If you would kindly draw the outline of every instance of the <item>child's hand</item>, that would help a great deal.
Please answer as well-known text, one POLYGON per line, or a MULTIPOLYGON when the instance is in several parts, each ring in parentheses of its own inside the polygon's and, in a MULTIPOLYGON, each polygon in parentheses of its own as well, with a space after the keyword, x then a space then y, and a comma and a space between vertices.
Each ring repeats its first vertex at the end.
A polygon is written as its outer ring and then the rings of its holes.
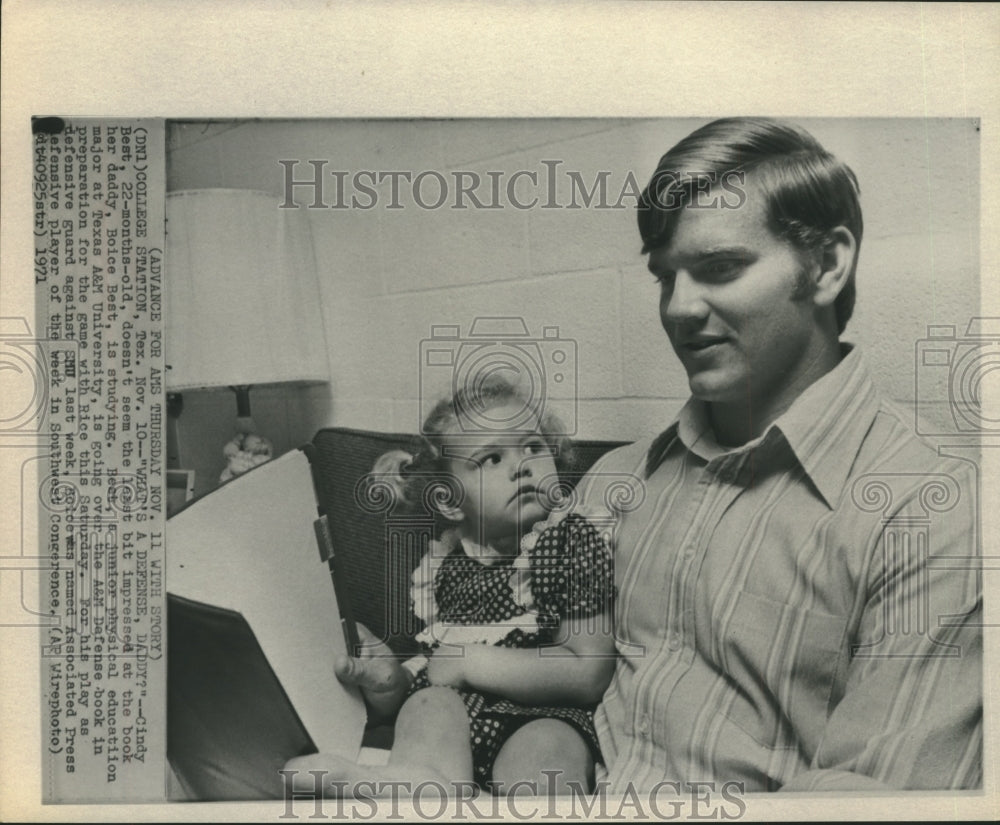
POLYGON ((335 674, 341 682, 359 687, 371 708, 381 716, 391 717, 398 711, 412 680, 410 673, 400 664, 386 645, 378 641, 364 625, 358 624, 359 637, 363 645, 360 657, 338 656, 334 663, 335 674))
POLYGON ((443 644, 435 650, 428 663, 427 668, 428 678, 431 684, 461 688, 468 688, 467 672, 470 649, 478 646, 473 645, 468 648, 464 646, 443 644))

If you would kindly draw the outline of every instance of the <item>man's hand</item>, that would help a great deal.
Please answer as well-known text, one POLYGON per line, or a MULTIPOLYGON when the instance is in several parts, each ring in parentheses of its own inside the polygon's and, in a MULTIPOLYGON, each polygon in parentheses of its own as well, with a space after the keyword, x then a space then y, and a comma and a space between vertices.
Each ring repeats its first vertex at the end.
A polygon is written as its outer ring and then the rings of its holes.
POLYGON ((399 662, 389 647, 379 640, 363 624, 357 624, 361 644, 361 657, 338 656, 334 663, 335 674, 342 683, 359 687, 371 708, 380 716, 392 718, 401 705, 412 679, 411 675, 399 662))
POLYGON ((469 646, 442 644, 435 650, 428 663, 428 678, 431 684, 461 688, 468 688, 467 671, 469 664, 469 656, 473 648, 481 647, 476 645, 469 646))

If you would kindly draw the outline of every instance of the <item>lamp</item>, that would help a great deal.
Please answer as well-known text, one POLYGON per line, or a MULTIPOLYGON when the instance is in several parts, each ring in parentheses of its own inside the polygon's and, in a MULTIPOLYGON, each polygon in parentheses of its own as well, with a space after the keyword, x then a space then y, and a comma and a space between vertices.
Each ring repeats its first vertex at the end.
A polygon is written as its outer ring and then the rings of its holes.
MULTIPOLYGON (((237 397, 236 437, 225 448, 228 465, 222 481, 270 457, 270 442, 257 434, 250 410, 250 386, 291 382, 323 382, 330 379, 313 245, 307 215, 296 209, 280 209, 278 196, 252 190, 204 189, 168 193, 166 201, 165 324, 166 381, 170 427, 176 449, 176 419, 182 407, 181 390, 230 387, 237 397)), ((176 451, 167 460, 178 462, 176 451)))

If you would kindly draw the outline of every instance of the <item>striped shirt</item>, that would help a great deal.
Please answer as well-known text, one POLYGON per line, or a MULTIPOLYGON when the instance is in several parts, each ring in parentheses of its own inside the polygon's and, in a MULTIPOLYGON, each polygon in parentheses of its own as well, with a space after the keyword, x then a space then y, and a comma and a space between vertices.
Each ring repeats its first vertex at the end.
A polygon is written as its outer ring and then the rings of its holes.
POLYGON ((982 780, 982 617, 978 551, 977 473, 972 462, 943 456, 914 435, 904 415, 877 394, 859 351, 846 349, 840 365, 809 387, 762 436, 735 450, 716 444, 703 403, 691 399, 674 424, 656 439, 623 447, 602 458, 581 485, 582 506, 618 502, 613 539, 619 600, 616 611, 617 668, 595 719, 612 791, 649 790, 661 781, 741 782, 744 791, 891 788, 957 789, 979 787, 982 780))

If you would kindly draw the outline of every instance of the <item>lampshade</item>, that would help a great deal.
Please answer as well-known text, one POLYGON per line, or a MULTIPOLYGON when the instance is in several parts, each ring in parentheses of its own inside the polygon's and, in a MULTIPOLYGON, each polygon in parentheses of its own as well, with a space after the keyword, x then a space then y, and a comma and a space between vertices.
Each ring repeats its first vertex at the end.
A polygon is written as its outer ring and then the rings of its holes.
POLYGON ((204 189, 168 193, 166 201, 165 320, 166 385, 171 392, 188 389, 290 382, 319 382, 329 380, 329 371, 315 260, 308 216, 298 209, 279 209, 280 197, 255 190, 204 189))

